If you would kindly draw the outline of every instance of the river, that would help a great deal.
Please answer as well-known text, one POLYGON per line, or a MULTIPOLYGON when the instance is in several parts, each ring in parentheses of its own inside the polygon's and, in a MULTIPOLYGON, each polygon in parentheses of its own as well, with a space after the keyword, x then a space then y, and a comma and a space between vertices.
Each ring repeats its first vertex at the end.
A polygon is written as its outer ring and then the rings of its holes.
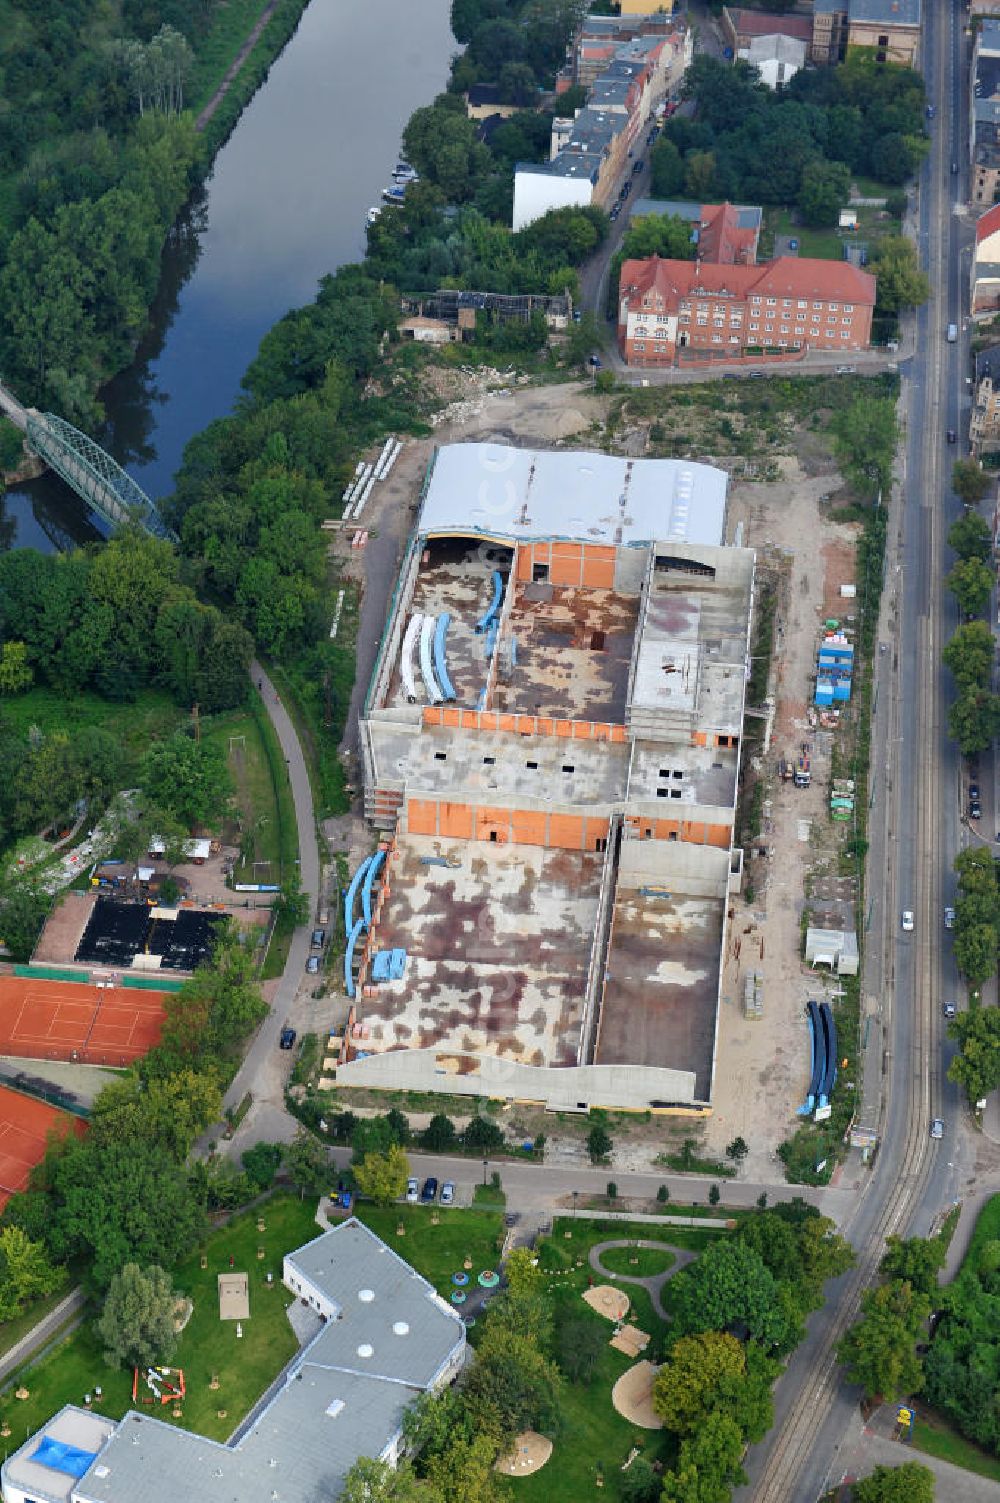
MULTIPOLYGON (((312 300, 320 276, 364 255, 366 210, 378 201, 399 155, 401 133, 411 113, 443 89, 454 49, 447 0, 312 0, 294 35, 215 160, 212 174, 177 223, 164 253, 162 278, 148 333, 133 364, 102 393, 108 422, 96 436, 155 500, 169 494, 186 442, 211 421, 229 411, 240 392, 240 380, 264 333, 287 310, 312 300)), ((0 501, 0 547, 33 546, 46 551, 100 535, 80 504, 55 477, 47 476, 9 491, 0 501)))

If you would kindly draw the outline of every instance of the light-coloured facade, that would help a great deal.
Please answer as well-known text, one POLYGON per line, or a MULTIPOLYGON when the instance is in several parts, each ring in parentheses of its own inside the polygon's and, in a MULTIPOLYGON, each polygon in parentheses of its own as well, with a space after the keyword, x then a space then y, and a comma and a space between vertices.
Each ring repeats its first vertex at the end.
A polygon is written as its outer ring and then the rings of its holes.
POLYGON ((988 208, 1000 198, 1000 20, 986 17, 977 29, 970 71, 970 192, 972 203, 981 209, 988 208))
POLYGON ((977 220, 971 267, 970 307, 973 318, 979 320, 993 318, 1000 309, 1000 204, 996 204, 977 220))
POLYGON ((970 445, 976 457, 1000 452, 1000 345, 993 345, 977 353, 975 361, 975 381, 974 398, 970 421, 970 445))
POLYGON ((325 1322, 225 1445, 131 1410, 119 1423, 70 1405, 8 1456, 0 1469, 3 1503, 263 1503, 306 1503, 337 1499, 350 1466, 361 1456, 397 1463, 403 1447, 403 1411, 423 1392, 436 1390, 456 1378, 466 1355, 465 1327, 454 1310, 396 1253, 360 1223, 351 1218, 285 1258, 284 1280, 296 1297, 307 1302, 325 1322))
POLYGON ((603 1105, 701 1114, 710 1109, 728 894, 739 883, 740 859, 732 847, 754 572, 753 554, 724 546, 726 476, 708 466, 470 444, 437 451, 359 725, 367 815, 381 837, 384 862, 367 932, 356 944, 348 978, 355 1000, 335 1075, 340 1083, 531 1100, 569 1111, 603 1105), (425 623, 443 621, 437 684, 415 645, 425 623), (380 952, 405 954, 405 971, 395 981, 373 981, 380 952))
POLYGON ((814 0, 810 54, 812 61, 823 64, 835 64, 843 60, 849 48, 864 48, 873 50, 878 61, 918 67, 921 20, 921 0, 814 0))
POLYGON ((803 40, 778 34, 769 34, 753 38, 749 44, 739 50, 738 57, 757 69, 761 82, 773 90, 788 84, 798 71, 804 68, 807 54, 807 43, 803 40))

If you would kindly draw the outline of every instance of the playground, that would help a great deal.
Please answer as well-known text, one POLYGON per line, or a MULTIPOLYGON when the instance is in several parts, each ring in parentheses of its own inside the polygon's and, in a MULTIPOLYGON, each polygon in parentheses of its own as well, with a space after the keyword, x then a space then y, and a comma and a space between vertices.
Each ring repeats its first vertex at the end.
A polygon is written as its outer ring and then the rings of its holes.
POLYGON ((166 992, 120 987, 108 987, 30 976, 0 976, 0 1055, 116 1066, 124 1066, 143 1056, 160 1038, 166 992))
POLYGON ((50 1133, 82 1132, 86 1129, 83 1122, 62 1111, 14 1091, 0 1087, 0 1211, 5 1206, 11 1195, 26 1188, 32 1168, 43 1158, 50 1133))

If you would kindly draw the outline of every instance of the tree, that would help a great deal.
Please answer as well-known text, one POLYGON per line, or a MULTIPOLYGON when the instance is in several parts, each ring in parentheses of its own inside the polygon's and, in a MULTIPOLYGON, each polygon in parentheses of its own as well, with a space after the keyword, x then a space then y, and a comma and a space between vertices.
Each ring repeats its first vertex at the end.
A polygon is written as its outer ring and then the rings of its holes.
POLYGON ((488 1429, 503 1445, 525 1428, 544 1429, 556 1422, 563 1383, 559 1371, 540 1349, 534 1334, 507 1318, 502 1305, 493 1307, 477 1349, 477 1361, 465 1379, 464 1393, 478 1428, 488 1429))
POLYGON ((280 889, 273 902, 272 909, 277 919, 290 929, 298 928, 308 922, 310 915, 310 899, 308 894, 302 890, 301 881, 298 869, 293 869, 282 881, 280 889))
POLYGON ((885 1278, 909 1282, 913 1289, 928 1296, 934 1296, 938 1286, 937 1274, 945 1266, 947 1246, 941 1237, 925 1238, 915 1237, 904 1239, 896 1235, 890 1235, 887 1240, 886 1249, 879 1271, 885 1278))
POLYGON ((9 887, 0 887, 0 936, 15 962, 26 963, 30 958, 51 903, 49 896, 34 886, 29 878, 20 877, 9 887))
POLYGON ((504 1147, 504 1135, 499 1126, 487 1117, 477 1115, 472 1118, 462 1134, 462 1140, 465 1147, 484 1152, 496 1151, 504 1147))
POLYGON ((575 1317, 564 1322, 559 1329, 559 1365, 566 1377, 572 1382, 589 1386, 598 1363, 607 1345, 607 1338, 604 1330, 596 1321, 575 1317))
POLYGON ((345 1477, 342 1488, 338 1495, 340 1503, 425 1503, 436 1503, 433 1495, 429 1498, 425 1487, 418 1483, 408 1462, 396 1468, 386 1462, 362 1457, 354 1462, 345 1477))
POLYGON ((528 106, 534 102, 538 95, 538 87, 533 68, 527 63, 519 61, 511 61, 504 64, 498 76, 498 85, 502 102, 522 106, 528 106))
POLYGON ((592 1163, 597 1164, 605 1161, 609 1158, 614 1146, 612 1138, 603 1125, 598 1122, 593 1125, 587 1137, 587 1149, 592 1163))
POLYGON ((386 1206, 404 1194, 409 1173, 409 1163, 405 1152, 398 1144, 392 1144, 385 1153, 368 1153, 361 1162, 354 1165, 355 1178, 360 1192, 369 1197, 379 1206, 386 1206))
POLYGON ((260 1142, 242 1152, 241 1162, 251 1184, 256 1191, 264 1191, 272 1185, 283 1158, 284 1150, 281 1144, 275 1143, 260 1142))
MULTIPOLYGON (((988 624, 983 621, 973 621, 960 626, 954 633, 945 647, 942 656, 945 665, 949 668, 962 689, 985 687, 989 685, 996 654, 995 640, 988 624)), ((978 559, 970 559, 955 567, 985 567, 978 559)))
POLYGON ((715 154, 709 151, 692 151, 685 159, 685 195, 699 202, 709 201, 712 197, 716 181, 716 173, 717 167, 715 154))
POLYGON ((744 1446, 742 1435, 736 1422, 727 1415, 712 1411, 706 1418, 696 1433, 685 1438, 680 1445, 676 1470, 663 1475, 662 1503, 728 1503, 732 1486, 745 1480, 740 1464, 744 1446))
POLYGON ((113 1368, 145 1368, 154 1364, 169 1362, 176 1345, 174 1318, 177 1299, 168 1274, 156 1264, 144 1269, 130 1261, 112 1278, 96 1328, 105 1348, 105 1361, 113 1368))
POLYGON ((876 279, 877 288, 876 299, 878 311, 892 314, 923 304, 929 298, 930 288, 926 274, 920 268, 915 244, 905 237, 887 237, 880 242, 870 268, 876 279))
MULTIPOLYGON (((974 1105, 1000 1086, 1000 1008, 980 1006, 961 1013, 949 1024, 949 1034, 959 1042, 962 1051, 953 1058, 948 1070, 949 1078, 964 1088, 970 1102, 974 1105)), ((996 957, 996 929, 992 933, 991 954, 996 957)))
POLYGON ((285 1155, 286 1166, 293 1184, 299 1189, 301 1200, 305 1195, 316 1196, 321 1194, 329 1179, 329 1165, 327 1152, 320 1141, 305 1129, 300 1128, 285 1155))
POLYGON ((457 1136, 454 1123, 450 1117, 441 1113, 436 1113, 431 1118, 422 1135, 421 1143, 424 1148, 433 1152, 445 1152, 455 1146, 457 1136))
POLYGON ((952 524, 947 533, 948 546, 955 551, 961 559, 978 558, 988 563, 992 554, 992 539, 989 526, 979 514, 973 511, 967 511, 952 524))
POLYGON ((695 1431, 715 1407, 715 1396, 722 1377, 730 1376, 742 1377, 747 1369, 743 1345, 733 1336, 715 1330, 679 1338, 669 1349, 654 1381, 652 1399, 654 1409, 669 1430, 680 1436, 695 1431))
POLYGON ((952 487, 959 499, 969 505, 975 505, 987 496, 992 484, 991 479, 979 462, 973 459, 963 459, 955 462, 952 471, 952 487))
POLYGON ((682 1270, 672 1282, 676 1329, 681 1335, 707 1331, 723 1331, 736 1322, 744 1323, 752 1336, 766 1346, 784 1346, 789 1336, 788 1316, 782 1308, 777 1284, 758 1253, 741 1241, 729 1240, 711 1244, 694 1265, 682 1270))
POLYGON ((637 1455, 621 1478, 619 1485, 619 1495, 623 1503, 658 1503, 661 1487, 660 1476, 651 1463, 641 1456, 637 1455))
POLYGON ((504 1264, 505 1279, 508 1290, 517 1298, 537 1295, 541 1287, 542 1277, 535 1258, 530 1249, 526 1247, 515 1247, 509 1253, 504 1264))
POLYGON ((925 1295, 915 1292, 909 1283, 894 1281, 862 1293, 860 1318, 839 1342, 838 1356, 852 1382, 861 1385, 869 1398, 879 1397, 890 1402, 918 1392, 923 1385, 923 1371, 915 1346, 920 1330, 930 1311, 930 1303, 925 1295))
POLYGON ((95 1142, 127 1144, 137 1138, 153 1141, 166 1148, 178 1163, 184 1162, 200 1132, 220 1118, 222 1102, 218 1081, 214 1073, 198 1072, 188 1067, 166 1076, 145 1079, 135 1070, 108 1084, 95 1100, 91 1121, 91 1134, 95 1142))
POLYGON ((1000 732, 1000 697, 983 689, 966 688, 953 703, 949 712, 949 733, 958 743, 963 756, 971 756, 985 751, 1000 732))
POLYGON ((993 574, 989 567, 979 559, 958 560, 947 577, 947 584, 955 597, 962 615, 967 618, 982 615, 988 606, 993 586, 993 574))
POLYGON ((741 1136, 738 1136, 728 1144, 725 1151, 727 1157, 737 1163, 741 1163, 747 1157, 749 1150, 747 1143, 741 1136))
MULTIPOLYGON (((990 923, 956 927, 954 946, 955 960, 961 972, 973 986, 981 985, 993 975, 997 969, 998 949, 997 927, 990 923)), ((965 1065, 959 1065, 957 1058, 949 1068, 949 1077, 960 1082, 967 1078, 970 1086, 974 1086, 979 1072, 968 1073, 965 1065)))
POLYGON ((868 1477, 854 1481, 852 1489, 853 1503, 933 1503, 935 1491, 935 1480, 933 1472, 927 1467, 911 1460, 896 1467, 878 1465, 868 1477))
POLYGON ((0 1230, 0 1320, 6 1321, 12 1319, 22 1307, 54 1291, 64 1279, 62 1271, 54 1267, 42 1242, 31 1239, 21 1226, 8 1226, 0 1230))
POLYGON ((10 640, 3 643, 0 649, 0 696, 11 696, 23 692, 30 687, 33 681, 33 673, 28 658, 27 648, 24 642, 10 640))
POLYGON ((893 399, 858 398, 835 415, 833 425, 835 454, 845 476, 861 496, 872 499, 880 492, 888 495, 898 434, 895 405, 893 399))
POLYGON ((154 743, 145 754, 140 771, 140 780, 145 793, 159 805, 188 825, 216 823, 224 813, 232 793, 232 782, 221 752, 212 742, 194 740, 181 732, 154 743))
POLYGON ((851 184, 851 170, 842 162, 817 159, 806 163, 802 171, 797 201, 804 223, 813 228, 837 226, 840 210, 849 200, 851 184))
POLYGON ((685 178, 685 165, 677 146, 668 137, 662 136, 657 139, 650 156, 651 170, 651 189, 654 197, 665 199, 673 198, 683 190, 685 178))

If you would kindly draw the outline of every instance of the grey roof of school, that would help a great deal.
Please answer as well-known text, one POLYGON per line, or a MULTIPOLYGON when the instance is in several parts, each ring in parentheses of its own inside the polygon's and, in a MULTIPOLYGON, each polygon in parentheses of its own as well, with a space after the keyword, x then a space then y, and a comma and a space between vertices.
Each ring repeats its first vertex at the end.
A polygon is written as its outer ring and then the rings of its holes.
POLYGON ((853 22, 868 22, 890 25, 906 25, 919 26, 921 22, 921 0, 848 0, 848 19, 853 22))
POLYGON ((670 540, 720 546, 724 541, 727 475, 718 468, 685 460, 631 459, 588 451, 538 451, 488 443, 458 443, 440 447, 435 456, 418 523, 421 535, 473 535, 522 541, 557 538, 618 547, 670 540))
POLYGON ((351 1218, 287 1257, 290 1273, 299 1269, 336 1308, 335 1314, 283 1372, 226 1445, 132 1410, 103 1445, 87 1443, 101 1438, 79 1429, 95 1418, 73 1408, 59 1414, 4 1465, 4 1480, 30 1489, 30 1496, 66 1503, 72 1494, 88 1503, 173 1503, 180 1498, 205 1503, 307 1503, 336 1497, 353 1462, 362 1456, 379 1457, 398 1435, 404 1409, 442 1373, 465 1340, 462 1323, 426 1281, 369 1230, 351 1218), (99 1453, 79 1482, 30 1462, 30 1454, 44 1433, 99 1453))

